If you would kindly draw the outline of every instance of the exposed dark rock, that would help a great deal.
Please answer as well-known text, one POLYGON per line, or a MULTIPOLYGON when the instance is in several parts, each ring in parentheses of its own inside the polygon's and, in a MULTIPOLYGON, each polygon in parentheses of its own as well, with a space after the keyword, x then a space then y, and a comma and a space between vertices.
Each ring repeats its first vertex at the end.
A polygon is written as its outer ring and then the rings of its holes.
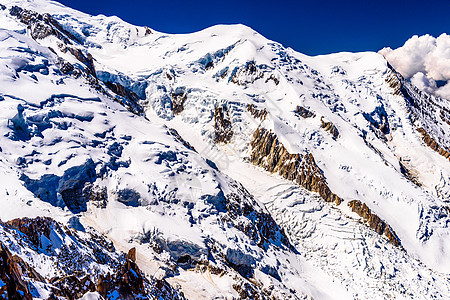
POLYGON ((389 69, 388 75, 385 80, 393 90, 394 95, 402 96, 406 101, 407 108, 410 113, 409 119, 422 135, 425 143, 437 152, 447 158, 447 154, 450 149, 450 140, 447 132, 448 130, 450 112, 448 108, 448 100, 442 99, 438 97, 432 96, 420 90, 396 71, 392 66, 388 65, 389 69), (435 118, 438 114, 441 118, 435 118))
MULTIPOLYGON (((89 232, 91 238, 80 238, 76 230, 70 230, 52 219, 39 217, 34 219, 26 218, 13 220, 6 223, 0 222, 3 229, 9 231, 17 230, 24 234, 14 234, 21 246, 29 247, 38 253, 46 253, 47 257, 57 256, 58 268, 61 275, 50 279, 44 278, 32 267, 18 256, 12 255, 8 248, 0 242, 0 299, 30 300, 34 297, 35 283, 45 284, 45 289, 52 292, 48 299, 78 299, 88 292, 98 291, 105 299, 121 299, 178 299, 184 299, 182 293, 176 290, 164 280, 158 280, 150 276, 144 277, 136 263, 136 248, 131 248, 127 255, 118 256, 114 254, 109 259, 101 259, 96 256, 97 262, 111 267, 114 271, 113 275, 109 274, 95 274, 94 278, 84 272, 91 262, 92 257, 82 257, 81 253, 73 247, 47 245, 51 247, 62 247, 57 251, 46 251, 40 248, 40 242, 43 236, 50 240, 51 231, 55 230, 62 235, 70 235, 71 239, 78 245, 93 251, 95 255, 111 250, 115 252, 114 248, 105 238, 98 236, 93 232, 89 232), (78 268, 84 263, 86 268, 78 268)), ((86 256, 86 252, 82 252, 86 256)))
POLYGON ((175 115, 177 115, 181 113, 184 109, 184 102, 186 101, 187 97, 187 93, 185 89, 183 87, 182 89, 178 89, 171 93, 172 105, 172 110, 175 115))
POLYGON ((339 136, 339 132, 337 128, 335 126, 331 121, 324 121, 324 117, 321 117, 321 128, 322 128, 329 132, 332 136, 335 141, 339 136))
POLYGON ((146 36, 152 34, 152 32, 150 28, 146 26, 144 27, 145 29, 145 34, 146 36))
POLYGON ((387 238, 394 246, 401 247, 401 243, 400 240, 390 226, 384 221, 380 219, 377 215, 373 214, 366 204, 358 200, 351 200, 348 204, 352 211, 356 213, 363 218, 364 222, 368 224, 370 228, 371 228, 380 235, 384 234, 387 238))
POLYGON ((64 60, 61 58, 58 59, 57 65, 62 73, 63 74, 71 74, 74 70, 74 66, 68 62, 64 60))
POLYGON ((64 297, 70 300, 78 299, 88 292, 93 292, 96 290, 96 286, 89 276, 85 276, 80 278, 74 275, 65 276, 60 278, 59 277, 53 278, 50 282, 54 287, 52 291, 54 295, 60 297, 64 297))
POLYGON ((272 81, 276 84, 274 85, 278 85, 279 83, 279 79, 273 74, 271 74, 266 80, 265 82, 267 83, 268 82, 271 80, 272 81))
POLYGON ((264 73, 261 70, 255 63, 254 61, 249 61, 246 65, 239 69, 235 71, 233 76, 231 77, 230 82, 234 83, 238 85, 245 85, 250 83, 254 83, 255 81, 264 77, 264 73))
POLYGON ((294 112, 298 115, 304 118, 311 118, 315 117, 315 113, 306 108, 302 106, 297 106, 294 112))
POLYGON ((312 154, 310 153, 304 155, 300 154, 290 154, 282 144, 278 140, 275 134, 263 128, 258 128, 254 134, 251 144, 252 148, 251 161, 254 165, 260 166, 272 173, 277 172, 286 179, 293 181, 310 191, 317 192, 325 201, 340 204, 342 199, 335 194, 329 189, 322 171, 317 165, 312 154))
POLYGON ((130 249, 127 254, 126 258, 131 261, 135 263, 136 263, 136 247, 135 249, 134 247, 130 249))
POLYGON ((247 109, 251 114, 253 117, 261 120, 265 120, 266 116, 267 116, 268 112, 265 108, 263 109, 259 109, 253 104, 248 104, 247 109))
POLYGON ((409 180, 418 186, 422 186, 422 184, 419 180, 415 172, 408 167, 407 162, 405 162, 401 159, 400 158, 399 164, 401 173, 409 180))
POLYGON ((29 290, 27 282, 22 279, 22 269, 19 264, 15 263, 13 256, 9 250, 4 244, 0 242, 0 278, 4 285, 0 287, 0 298, 4 299, 19 300, 32 300, 33 298, 29 290))
POLYGON ((135 252, 130 254, 131 250, 130 251, 125 262, 114 275, 107 274, 106 276, 100 275, 98 280, 96 289, 102 297, 107 298, 108 294, 113 291, 117 291, 121 299, 134 299, 139 295, 143 296, 147 294, 144 284, 145 279, 137 265, 131 258, 135 258, 135 252))
POLYGON ((17 6, 13 6, 10 10, 10 14, 18 18, 21 22, 25 24, 30 28, 31 32, 31 36, 35 39, 42 39, 50 35, 54 35, 55 36, 66 44, 72 44, 72 41, 79 43, 80 42, 76 37, 66 30, 49 14, 40 14, 31 10, 23 9, 17 6))
POLYGON ((182 138, 180 134, 174 129, 173 128, 169 128, 168 131, 169 134, 175 137, 175 139, 182 143, 185 147, 191 150, 196 152, 195 148, 188 142, 182 138))
POLYGON ((442 108, 442 110, 440 112, 440 118, 450 126, 450 111, 444 108, 442 108))
POLYGON ((226 106, 219 106, 215 108, 214 119, 214 123, 215 135, 214 139, 216 143, 229 143, 233 135, 231 119, 228 110, 226 106))
POLYGON ((239 194, 235 193, 228 194, 224 197, 226 214, 221 218, 225 221, 231 221, 237 229, 243 232, 261 248, 267 250, 269 245, 274 245, 281 248, 287 248, 296 253, 296 249, 291 244, 282 228, 280 228, 270 214, 263 210, 258 210, 254 208, 258 205, 253 197, 241 184, 235 183, 230 183, 235 189, 239 190, 239 194))
POLYGON ((106 81, 105 84, 109 90, 110 89, 113 92, 118 95, 136 102, 140 100, 139 96, 137 94, 121 85, 121 84, 108 81, 106 81))
POLYGON ((41 247, 41 235, 45 236, 46 238, 50 238, 50 234, 52 229, 56 223, 53 219, 45 217, 38 217, 33 219, 29 218, 22 218, 14 219, 5 223, 11 228, 13 228, 21 232, 26 235, 33 244, 37 247, 41 247))
POLYGON ((268 299, 268 297, 266 296, 253 285, 245 281, 241 281, 241 282, 233 284, 233 289, 238 293, 239 297, 239 299, 257 300, 262 299, 268 299))
POLYGON ((421 127, 416 130, 422 135, 422 138, 426 145, 436 152, 448 159, 450 159, 450 152, 439 145, 434 138, 432 138, 424 128, 421 127))

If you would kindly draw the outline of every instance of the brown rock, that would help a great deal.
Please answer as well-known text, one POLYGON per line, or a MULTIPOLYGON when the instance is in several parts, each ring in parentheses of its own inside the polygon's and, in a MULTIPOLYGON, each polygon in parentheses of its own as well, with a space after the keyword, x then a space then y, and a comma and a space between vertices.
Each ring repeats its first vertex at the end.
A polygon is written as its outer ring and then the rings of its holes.
POLYGON ((247 109, 251 114, 253 117, 259 119, 263 121, 266 117, 268 113, 266 109, 257 109, 255 105, 253 104, 248 104, 247 109))
POLYGON ((214 117, 214 121, 215 137, 214 139, 216 143, 228 143, 231 139, 233 135, 231 119, 229 113, 228 109, 224 106, 218 106, 215 110, 214 117))
POLYGON ((421 133, 423 141, 425 142, 425 144, 438 153, 446 158, 450 159, 450 152, 445 149, 438 144, 435 139, 432 138, 424 128, 421 127, 416 130, 420 133, 421 133))
POLYGON ((33 219, 29 218, 22 218, 14 219, 10 221, 6 222, 7 226, 17 230, 25 234, 36 247, 41 247, 41 234, 48 238, 50 237, 50 233, 53 227, 57 227, 56 223, 53 219, 45 217, 38 217, 33 219))
POLYGON ((171 94, 172 102, 172 109, 174 114, 177 115, 181 113, 184 109, 184 104, 187 98, 187 94, 184 92, 182 93, 173 93, 171 94))
POLYGON ((80 279, 76 275, 72 275, 59 278, 54 278, 50 281, 55 288, 52 291, 55 296, 67 298, 71 300, 74 299, 78 299, 88 292, 93 292, 96 290, 95 285, 89 276, 86 276, 80 279))
POLYGON ((327 131, 332 135, 335 140, 337 139, 339 135, 339 131, 338 130, 335 126, 331 121, 326 122, 322 116, 321 118, 321 124, 322 122, 321 128, 325 129, 327 131))
POLYGON ((315 113, 306 108, 302 106, 297 106, 294 112, 298 115, 304 118, 308 118, 315 117, 315 113))
POLYGON ((251 144, 252 148, 251 160, 253 164, 263 167, 268 171, 278 173, 286 179, 293 181, 310 191, 314 192, 318 192, 323 199, 328 202, 334 202, 339 205, 342 200, 329 189, 322 171, 315 162, 313 155, 309 153, 305 155, 299 154, 290 154, 282 144, 278 140, 275 134, 263 128, 258 128, 254 134, 251 144))
POLYGON ((136 261, 136 248, 134 247, 130 249, 128 253, 126 258, 131 261, 135 263, 136 261))
POLYGON ((15 262, 13 257, 8 248, 4 244, 0 242, 0 278, 3 282, 4 286, 0 287, 0 295, 7 295, 7 299, 22 300, 32 300, 32 296, 28 288, 27 284, 22 278, 22 268, 15 262))
POLYGON ((369 225, 369 227, 382 236, 384 234, 387 238, 394 246, 401 247, 401 244, 400 240, 395 233, 387 223, 379 218, 377 215, 373 214, 366 204, 358 200, 353 200, 348 203, 348 205, 352 210, 352 211, 356 213, 363 218, 364 222, 369 225))

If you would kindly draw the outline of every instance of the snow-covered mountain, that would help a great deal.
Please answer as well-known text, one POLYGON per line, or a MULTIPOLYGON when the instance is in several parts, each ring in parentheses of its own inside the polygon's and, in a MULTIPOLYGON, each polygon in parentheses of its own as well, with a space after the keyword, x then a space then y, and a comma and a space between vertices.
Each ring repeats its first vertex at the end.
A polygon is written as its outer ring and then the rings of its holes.
POLYGON ((450 152, 450 102, 421 91, 376 53, 344 53, 310 57, 283 47, 243 25, 215 26, 193 34, 171 35, 128 24, 116 17, 90 16, 49 0, 1 1, 0 20, 0 204, 0 243, 0 296, 45 299, 52 297, 95 299, 139 298, 186 299, 446 299, 450 293, 450 152))

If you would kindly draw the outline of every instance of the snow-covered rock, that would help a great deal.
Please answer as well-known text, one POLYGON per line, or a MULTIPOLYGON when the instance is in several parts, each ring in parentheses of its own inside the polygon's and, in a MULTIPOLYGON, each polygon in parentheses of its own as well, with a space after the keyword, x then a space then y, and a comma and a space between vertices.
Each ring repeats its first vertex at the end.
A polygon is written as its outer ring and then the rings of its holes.
MULTIPOLYGON (((0 218, 4 221, 26 217, 50 217, 81 232, 87 228, 108 237, 122 252, 136 246, 136 263, 151 281, 171 292, 189 299, 237 298, 322 299, 444 298, 449 294, 450 254, 449 221, 450 157, 450 106, 447 101, 421 92, 392 68, 379 53, 342 53, 312 57, 287 49, 243 25, 215 26, 193 34, 171 35, 125 23, 117 17, 89 16, 48 0, 6 0, 0 14, 0 180, 0 218)), ((84 299, 98 299, 106 295, 102 289, 85 293, 84 299)), ((119 280, 102 277, 102 287, 119 280)), ((52 252, 39 246, 38 253, 57 253, 57 248, 52 252)), ((47 237, 42 242, 54 245, 57 240, 47 237)), ((39 267, 41 254, 30 259, 39 267)))

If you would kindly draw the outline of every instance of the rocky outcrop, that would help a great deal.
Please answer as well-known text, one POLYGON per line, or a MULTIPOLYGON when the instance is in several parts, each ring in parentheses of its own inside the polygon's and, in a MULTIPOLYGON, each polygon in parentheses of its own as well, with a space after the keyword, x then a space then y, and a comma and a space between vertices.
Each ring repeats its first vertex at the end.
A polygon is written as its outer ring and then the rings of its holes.
POLYGON ((139 295, 143 296, 147 294, 144 285, 144 278, 135 261, 136 259, 136 252, 135 248, 132 248, 127 255, 125 262, 114 275, 100 275, 97 284, 97 292, 105 298, 112 292, 116 291, 121 299, 134 299, 139 295))
POLYGON ((275 134, 270 131, 263 128, 259 127, 254 134, 251 144, 252 148, 251 159, 252 163, 265 169, 270 172, 279 174, 286 179, 290 180, 297 183, 308 190, 313 192, 317 192, 325 201, 340 204, 342 199, 335 194, 329 189, 322 171, 317 165, 312 154, 290 154, 284 146, 279 141, 275 134))
MULTIPOLYGON (((277 173, 286 179, 293 181, 310 191, 318 193, 326 202, 333 202, 339 205, 343 200, 331 191, 327 185, 322 171, 317 165, 312 154, 310 153, 304 155, 300 154, 290 154, 282 144, 278 140, 275 134, 268 130, 262 128, 258 128, 251 143, 252 147, 251 161, 256 165, 260 166, 273 173, 277 173)), ((379 234, 384 234, 393 245, 400 247, 400 240, 387 223, 371 212, 367 205, 357 200, 349 202, 350 207, 363 218, 367 225, 379 234)))
POLYGON ((71 44, 76 43, 81 44, 80 40, 68 31, 66 30, 48 13, 42 14, 16 6, 12 6, 10 10, 11 15, 18 18, 21 22, 27 25, 30 31, 31 35, 33 39, 42 39, 51 35, 55 36, 65 44, 71 44))
POLYGON ((107 81, 105 82, 104 82, 108 89, 109 89, 116 94, 125 98, 127 98, 135 102, 139 101, 140 99, 138 95, 132 91, 126 88, 120 84, 118 83, 107 81))
POLYGON ((336 140, 339 136, 339 132, 335 125, 330 121, 324 121, 324 117, 321 117, 321 128, 322 128, 327 131, 331 134, 334 140, 336 140))
POLYGON ((172 93, 171 92, 172 106, 172 110, 175 115, 177 115, 181 113, 184 109, 184 102, 185 102, 187 98, 187 94, 185 90, 180 90, 172 93))
POLYGON ((95 285, 89 276, 82 277, 82 274, 78 274, 81 278, 77 277, 76 275, 71 275, 62 277, 51 278, 50 282, 52 285, 52 292, 54 296, 61 297, 72 300, 79 299, 88 292, 93 292, 96 290, 95 285))
POLYGON ((255 63, 254 61, 249 61, 246 65, 239 69, 235 71, 235 72, 229 81, 238 85, 244 85, 252 83, 256 82, 255 81, 264 77, 264 73, 261 70, 255 63))
MULTIPOLYGON (((27 218, 17 219, 4 223, 0 222, 0 230, 12 234, 18 240, 12 244, 12 249, 24 248, 18 252, 32 260, 43 252, 47 258, 55 258, 54 267, 58 276, 51 278, 45 278, 19 256, 13 255, 6 245, 0 242, 0 299, 11 299, 30 300, 36 297, 36 283, 49 292, 48 299, 79 299, 88 292, 97 292, 105 299, 184 299, 182 293, 176 290, 166 281, 143 275, 136 263, 136 248, 131 248, 127 255, 119 255, 106 239, 88 231, 91 238, 80 238, 79 233, 75 230, 65 227, 51 218, 38 217, 34 219, 27 218), (95 274, 88 270, 96 263, 104 264, 104 268, 112 269, 114 273, 104 274, 99 268, 94 266, 95 274), (47 244, 42 248, 41 241, 45 236, 47 244), (50 248, 58 248, 58 251, 51 251, 50 248), (61 238, 66 242, 60 246, 61 238), (71 243, 63 237, 70 237, 71 243), (83 247, 82 251, 77 250, 77 247, 83 247), (76 245, 69 245, 74 241, 76 245), (35 253, 29 256, 30 251, 35 253), (94 256, 89 255, 92 251, 94 256), (55 239, 57 244, 53 244, 55 239), (105 257, 110 254, 110 258, 105 257)), ((33 262, 39 264, 41 259, 33 262)))
POLYGON ((296 252, 295 248, 291 244, 285 232, 278 225, 269 213, 263 210, 254 209, 258 206, 254 197, 240 184, 235 182, 230 184, 239 192, 229 194, 224 197, 226 215, 222 217, 222 220, 232 222, 235 227, 243 232, 260 247, 266 250, 270 244, 281 246, 296 252))
POLYGON ((250 113, 255 119, 259 119, 262 121, 266 119, 268 112, 265 108, 263 109, 259 109, 253 104, 248 104, 247 109, 250 113))
POLYGON ((315 117, 315 113, 306 108, 302 106, 297 106, 295 110, 293 111, 299 116, 300 116, 304 118, 311 118, 315 117))
POLYGON ((275 85, 278 85, 280 81, 279 80, 274 74, 272 74, 266 79, 265 83, 270 82, 268 81, 273 81, 275 85))
POLYGON ((168 128, 168 133, 173 136, 176 140, 183 144, 188 149, 196 152, 195 148, 188 142, 184 139, 181 136, 178 132, 178 131, 173 128, 168 128))
POLYGON ((72 46, 66 45, 62 43, 58 43, 58 46, 62 53, 70 52, 76 59, 86 66, 87 70, 86 71, 95 78, 96 78, 96 73, 94 64, 94 60, 91 54, 87 52, 86 54, 81 50, 72 46))
POLYGON ((358 200, 351 200, 348 204, 352 211, 356 213, 361 216, 364 222, 371 228, 380 235, 384 235, 394 246, 401 247, 401 243, 400 240, 390 226, 386 222, 382 220, 376 215, 371 212, 367 205, 358 200))
POLYGON ((28 287, 27 282, 22 279, 22 269, 19 264, 15 261, 13 256, 9 250, 4 244, 0 242, 0 299, 28 300, 33 299, 28 287))
POLYGON ((422 186, 422 184, 419 180, 418 176, 417 171, 413 169, 409 166, 409 161, 407 160, 403 160, 401 157, 399 161, 400 169, 401 173, 409 180, 418 186, 422 186))
POLYGON ((215 108, 214 117, 214 126, 215 132, 214 141, 217 143, 229 143, 233 135, 231 119, 229 113, 227 106, 219 106, 215 108))
POLYGON ((432 138, 424 128, 421 127, 416 130, 422 135, 422 138, 425 144, 430 147, 430 148, 444 157, 448 159, 450 159, 450 155, 449 151, 448 151, 439 145, 434 138, 432 138))
POLYGON ((389 71, 386 80, 389 85, 393 90, 394 95, 402 96, 406 101, 407 107, 410 113, 410 119, 413 124, 422 135, 424 142, 435 151, 449 159, 450 139, 448 133, 448 127, 450 124, 450 112, 448 108, 448 101, 437 97, 431 96, 425 92, 421 91, 392 68, 389 64, 389 71), (440 118, 436 118, 439 114, 440 118))
POLYGON ((42 247, 41 242, 41 235, 42 235, 49 239, 52 228, 56 226, 56 222, 50 218, 44 217, 38 217, 33 219, 29 218, 20 218, 14 219, 5 223, 7 225, 11 228, 15 229, 21 232, 26 235, 31 242, 37 247, 42 247))

